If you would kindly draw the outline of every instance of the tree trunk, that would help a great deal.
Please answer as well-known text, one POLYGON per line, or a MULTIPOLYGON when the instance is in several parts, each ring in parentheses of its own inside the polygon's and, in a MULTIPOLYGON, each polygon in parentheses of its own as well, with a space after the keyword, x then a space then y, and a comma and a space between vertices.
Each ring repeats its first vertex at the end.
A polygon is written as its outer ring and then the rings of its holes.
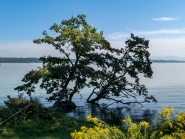
POLYGON ((97 96, 96 98, 92 99, 91 100, 87 99, 87 103, 95 103, 101 99, 102 98, 97 96))
POLYGON ((92 94, 88 97, 87 102, 88 103, 95 103, 101 99, 106 97, 104 95, 107 93, 105 92, 101 91, 103 92, 101 92, 94 98, 90 100, 90 99, 92 95, 92 94))

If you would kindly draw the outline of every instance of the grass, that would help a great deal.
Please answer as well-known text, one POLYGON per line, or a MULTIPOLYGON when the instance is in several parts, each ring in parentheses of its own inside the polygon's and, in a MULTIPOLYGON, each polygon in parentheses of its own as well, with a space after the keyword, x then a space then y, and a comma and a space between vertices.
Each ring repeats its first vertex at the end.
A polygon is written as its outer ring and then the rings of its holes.
POLYGON ((61 114, 61 117, 59 117, 53 120, 48 120, 35 119, 23 121, 18 125, 10 124, 11 125, 6 124, 1 126, 0 129, 0 139, 44 139, 71 139, 70 134, 72 132, 75 130, 79 130, 82 125, 84 125, 88 127, 92 127, 94 125, 91 123, 89 123, 82 119, 76 119, 72 117, 67 117, 61 114))

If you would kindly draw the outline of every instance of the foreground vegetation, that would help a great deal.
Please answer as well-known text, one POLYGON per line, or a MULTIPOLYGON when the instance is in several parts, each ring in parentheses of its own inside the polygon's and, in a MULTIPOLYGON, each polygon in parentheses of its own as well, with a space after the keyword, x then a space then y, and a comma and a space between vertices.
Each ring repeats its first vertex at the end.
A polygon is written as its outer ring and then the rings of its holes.
POLYGON ((46 108, 41 104, 37 98, 30 98, 30 100, 24 98, 22 94, 20 94, 15 98, 11 98, 9 95, 7 101, 5 101, 5 106, 0 106, 0 139, 9 139, 7 138, 16 139, 53 139, 106 139, 149 139, 147 138, 156 139, 185 139, 185 113, 180 111, 177 115, 173 115, 175 109, 171 108, 163 107, 162 111, 157 114, 154 123, 154 125, 146 121, 142 121, 139 123, 134 123, 130 117, 128 116, 123 119, 121 126, 115 126, 114 123, 108 124, 98 118, 92 117, 90 113, 85 119, 75 119, 77 118, 66 116, 63 112, 58 112, 52 108, 46 108))
POLYGON ((48 139, 70 139, 70 133, 76 129, 78 129, 83 125, 89 127, 94 125, 92 123, 88 123, 84 120, 66 116, 65 114, 61 112, 57 112, 55 109, 51 108, 47 108, 43 106, 37 98, 30 98, 30 100, 26 99, 23 95, 24 94, 19 94, 17 97, 13 98, 9 96, 7 101, 4 101, 6 105, 2 106, 0 106, 0 139, 4 139, 8 138, 15 139, 48 139))
POLYGON ((149 123, 145 121, 141 121, 140 123, 133 123, 131 118, 128 115, 123 121, 124 125, 126 125, 126 126, 125 130, 115 126, 110 126, 104 122, 97 118, 92 118, 90 114, 87 117, 87 121, 89 121, 95 124, 96 125, 92 128, 88 128, 84 126, 81 127, 80 131, 75 131, 71 133, 71 137, 74 139, 150 139, 185 139, 185 114, 184 112, 180 112, 174 116, 171 115, 174 113, 174 108, 171 108, 163 107, 163 109, 156 117, 154 125, 150 125, 149 123))

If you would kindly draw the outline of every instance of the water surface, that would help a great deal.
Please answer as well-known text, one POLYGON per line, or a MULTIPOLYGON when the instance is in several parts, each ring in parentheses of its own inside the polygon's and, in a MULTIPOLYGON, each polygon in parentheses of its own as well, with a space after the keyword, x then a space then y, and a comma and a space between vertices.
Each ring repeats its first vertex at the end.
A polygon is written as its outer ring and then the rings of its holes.
MULTIPOLYGON (((158 101, 159 102, 155 104, 153 103, 148 103, 144 104, 144 108, 142 109, 149 109, 147 108, 153 109, 160 110, 162 105, 172 107, 170 106, 174 106, 176 111, 185 111, 185 63, 153 63, 152 66, 154 73, 152 79, 148 79, 144 78, 141 75, 141 82, 147 86, 149 93, 150 94, 155 96, 158 101)), ((27 64, 23 63, 1 63, 0 68, 0 103, 3 104, 3 101, 6 100, 6 95, 16 96, 18 92, 14 90, 15 87, 22 84, 21 80, 27 72, 33 69, 35 69, 39 66, 43 66, 42 65, 41 63, 31 63, 27 64)), ((92 89, 86 88, 81 91, 82 97, 78 94, 75 95, 73 100, 77 106, 83 106, 86 99, 87 99, 88 95, 87 95, 91 90, 92 89)), ((51 106, 53 104, 48 102, 43 98, 47 97, 44 90, 37 88, 35 93, 33 94, 36 96, 40 96, 43 103, 47 106, 51 106)), ((102 100, 101 102, 105 103, 109 102, 107 100, 102 100)), ((136 109, 137 109, 141 107, 136 107, 136 109)))

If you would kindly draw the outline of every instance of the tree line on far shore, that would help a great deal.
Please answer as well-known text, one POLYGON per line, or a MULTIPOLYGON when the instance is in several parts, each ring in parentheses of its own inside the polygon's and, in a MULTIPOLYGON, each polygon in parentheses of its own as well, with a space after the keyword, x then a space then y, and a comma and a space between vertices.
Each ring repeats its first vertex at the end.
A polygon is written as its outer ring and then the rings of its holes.
MULTIPOLYGON (((10 58, 6 58, 0 57, 0 63, 41 63, 43 62, 38 59, 40 58, 14 58, 16 57, 10 58)), ((170 60, 151 60, 152 63, 184 63, 185 61, 170 60)), ((75 60, 76 59, 72 59, 73 63, 75 60)))
POLYGON ((0 62, 3 63, 40 63, 42 62, 38 59, 40 58, 4 58, 0 57, 0 62))

